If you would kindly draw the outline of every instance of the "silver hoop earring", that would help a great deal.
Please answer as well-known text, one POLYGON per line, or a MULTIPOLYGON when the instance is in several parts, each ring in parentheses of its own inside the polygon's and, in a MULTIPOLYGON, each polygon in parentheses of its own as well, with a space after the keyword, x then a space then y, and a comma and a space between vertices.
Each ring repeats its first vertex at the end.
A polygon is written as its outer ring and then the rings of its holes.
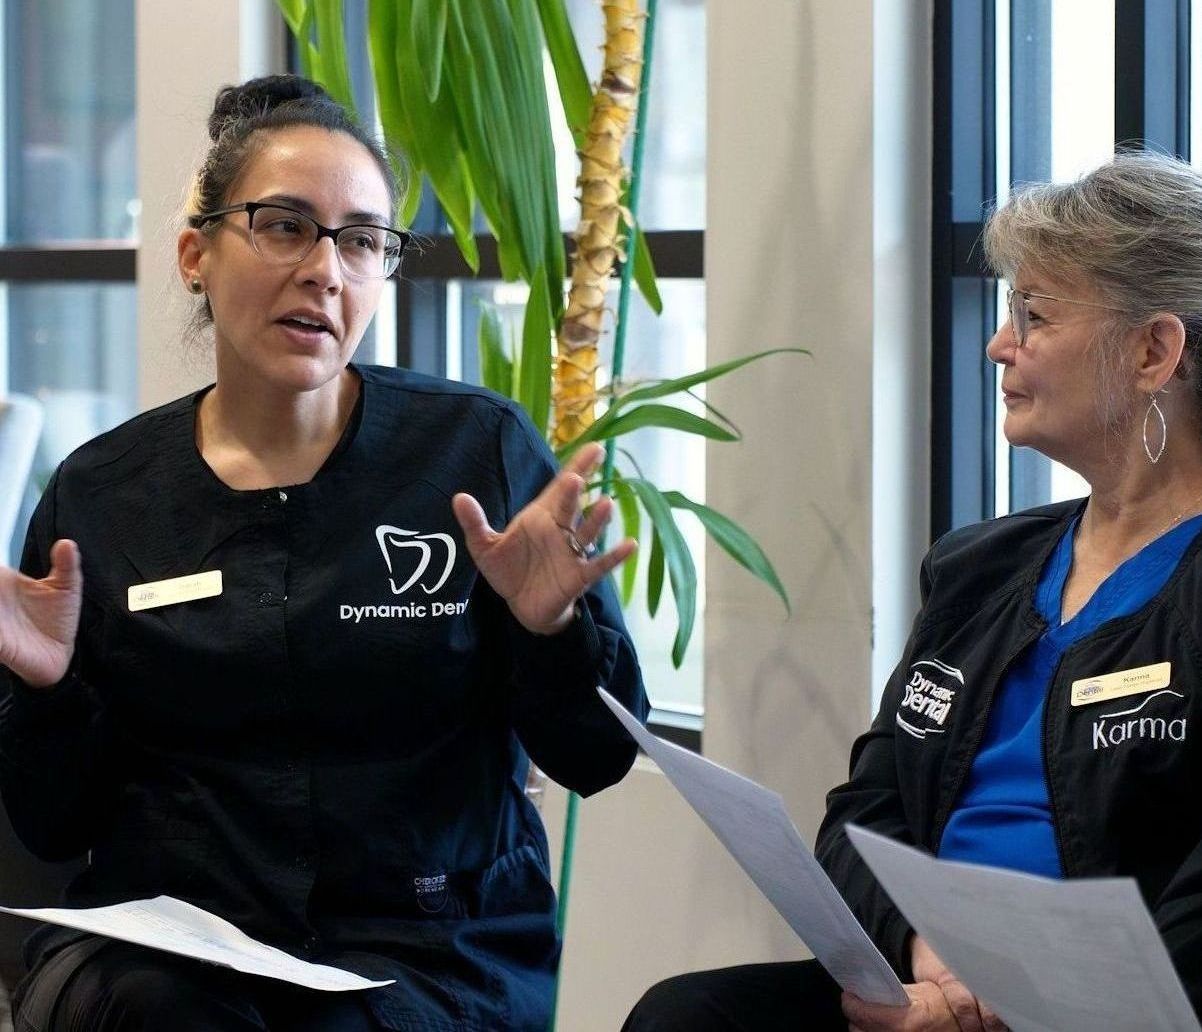
POLYGON ((1153 464, 1157 464, 1164 452, 1167 442, 1167 423, 1163 412, 1158 404, 1155 393, 1150 396, 1150 401, 1143 421, 1142 436, 1143 446, 1148 459, 1153 464), (1154 453, 1149 443, 1148 424, 1154 412, 1160 424, 1160 439, 1158 447, 1154 453))
POLYGON ((193 277, 188 285, 193 294, 198 294, 202 293, 204 289, 202 281, 198 278, 193 277))

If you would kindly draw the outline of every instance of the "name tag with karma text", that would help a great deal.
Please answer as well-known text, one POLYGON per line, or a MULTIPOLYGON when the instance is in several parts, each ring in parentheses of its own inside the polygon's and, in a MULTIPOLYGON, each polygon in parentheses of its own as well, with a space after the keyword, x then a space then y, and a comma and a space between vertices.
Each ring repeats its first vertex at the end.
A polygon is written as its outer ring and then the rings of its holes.
POLYGON ((1071 705, 1075 707, 1148 692, 1168 687, 1171 680, 1171 662, 1158 663, 1077 680, 1071 684, 1071 705))
POLYGON ((128 588, 128 609, 132 612, 187 602, 220 595, 223 591, 221 570, 215 570, 132 586, 128 588))

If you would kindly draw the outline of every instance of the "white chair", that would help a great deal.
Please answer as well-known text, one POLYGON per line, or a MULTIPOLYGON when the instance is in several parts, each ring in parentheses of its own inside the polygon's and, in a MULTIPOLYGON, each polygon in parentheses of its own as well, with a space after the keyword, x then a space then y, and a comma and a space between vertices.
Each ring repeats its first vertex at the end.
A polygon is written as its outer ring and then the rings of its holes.
POLYGON ((15 394, 0 398, 0 561, 8 557, 17 518, 26 489, 43 422, 42 406, 33 398, 15 394))

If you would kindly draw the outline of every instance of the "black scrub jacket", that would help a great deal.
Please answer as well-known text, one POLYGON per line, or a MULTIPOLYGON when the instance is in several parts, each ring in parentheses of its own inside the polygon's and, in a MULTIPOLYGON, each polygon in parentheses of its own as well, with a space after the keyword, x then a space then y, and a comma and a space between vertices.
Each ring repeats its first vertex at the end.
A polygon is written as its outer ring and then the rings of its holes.
MULTIPOLYGON (((363 382, 361 403, 341 444, 310 483, 268 490, 232 491, 207 468, 195 445, 196 394, 142 415, 78 449, 56 472, 31 523, 21 568, 34 577, 45 575, 51 543, 66 536, 78 541, 84 561, 84 605, 73 670, 58 687, 36 691, 10 676, 0 711, 0 788, 15 829, 32 851, 49 860, 91 855, 65 895, 67 906, 95 906, 167 893, 215 912, 251 934, 291 953, 398 983, 367 995, 384 1027, 399 1029, 545 1029, 558 953, 546 841, 540 818, 523 793, 529 756, 556 781, 587 795, 618 781, 632 765, 636 748, 595 694, 599 683, 641 717, 648 709, 633 648, 608 580, 588 593, 577 621, 556 637, 537 637, 522 628, 474 569, 449 502, 458 490, 475 494, 493 527, 502 527, 546 485, 557 469, 548 448, 516 405, 485 390, 391 369, 355 367, 363 382), (131 613, 130 587, 208 571, 221 571, 221 595, 131 613)), ((46 926, 31 942, 31 964, 82 933, 46 926)))

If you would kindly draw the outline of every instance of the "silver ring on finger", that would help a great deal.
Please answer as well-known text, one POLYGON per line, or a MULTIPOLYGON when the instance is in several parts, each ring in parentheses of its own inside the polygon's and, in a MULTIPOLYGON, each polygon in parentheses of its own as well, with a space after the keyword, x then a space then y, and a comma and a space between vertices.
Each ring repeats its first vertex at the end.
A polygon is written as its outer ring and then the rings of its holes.
POLYGON ((575 556, 582 559, 587 558, 589 554, 589 548, 592 546, 585 546, 579 539, 572 528, 560 525, 560 528, 563 532, 569 548, 575 556))

